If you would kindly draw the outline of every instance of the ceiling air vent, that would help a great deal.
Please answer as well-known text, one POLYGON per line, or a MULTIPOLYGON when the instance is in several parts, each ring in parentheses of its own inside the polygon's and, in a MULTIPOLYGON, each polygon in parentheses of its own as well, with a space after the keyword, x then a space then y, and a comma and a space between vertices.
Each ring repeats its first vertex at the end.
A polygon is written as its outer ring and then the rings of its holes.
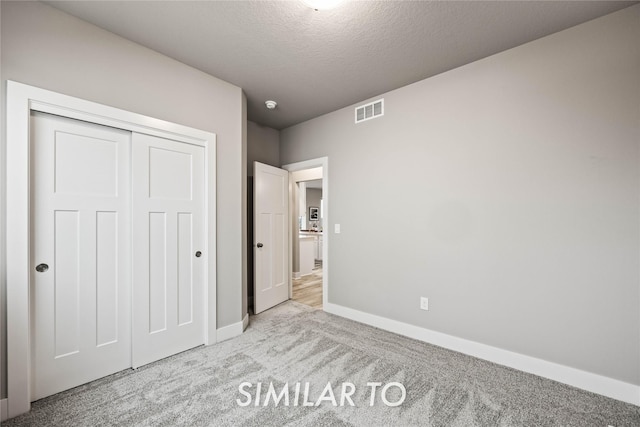
POLYGON ((381 99, 355 108, 355 123, 357 123, 378 117, 384 115, 384 99, 381 99))

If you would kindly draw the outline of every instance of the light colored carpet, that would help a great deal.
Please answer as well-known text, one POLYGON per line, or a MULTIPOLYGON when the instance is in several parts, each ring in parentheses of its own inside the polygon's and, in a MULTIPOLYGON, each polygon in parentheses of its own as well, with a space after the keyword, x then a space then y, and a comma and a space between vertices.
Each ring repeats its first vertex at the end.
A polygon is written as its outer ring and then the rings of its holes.
MULTIPOLYGON (((143 367, 136 371, 125 371, 34 403, 31 412, 3 423, 4 426, 100 426, 104 425, 143 426, 386 426, 617 426, 640 426, 640 408, 583 391, 545 379, 406 338, 325 313, 294 302, 288 302, 251 318, 251 325, 242 336, 208 347, 201 347, 143 367), (235 399, 247 400, 237 389, 244 381, 254 384, 261 382, 266 386, 271 382, 280 390, 284 383, 309 382, 311 386, 310 400, 316 400, 329 380, 338 394, 342 382, 351 382, 357 387, 353 399, 356 406, 334 407, 330 401, 315 407, 273 405, 240 407, 235 399), (406 386, 406 399, 400 407, 387 407, 378 399, 373 407, 369 406, 366 384, 371 381, 386 383, 397 381, 406 386)), ((399 395, 390 393, 389 400, 393 401, 399 395)))

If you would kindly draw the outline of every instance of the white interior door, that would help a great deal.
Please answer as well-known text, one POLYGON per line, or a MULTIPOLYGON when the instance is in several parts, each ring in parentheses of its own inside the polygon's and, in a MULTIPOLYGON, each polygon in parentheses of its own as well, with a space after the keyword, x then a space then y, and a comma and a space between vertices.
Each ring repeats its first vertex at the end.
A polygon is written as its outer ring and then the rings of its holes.
POLYGON ((133 367, 137 367, 197 346, 204 343, 204 269, 208 255, 204 247, 204 203, 205 155, 203 147, 136 133, 133 137, 132 160, 135 166, 133 172, 133 336, 133 367))
POLYGON ((287 300, 289 296, 288 256, 289 248, 288 230, 289 224, 289 192, 289 175, 287 171, 260 163, 254 162, 254 255, 255 264, 254 287, 254 310, 256 314, 287 300))
POLYGON ((40 113, 33 113, 31 122, 32 242, 31 264, 32 270, 31 308, 32 401, 127 368, 131 366, 130 293, 130 132, 40 113))

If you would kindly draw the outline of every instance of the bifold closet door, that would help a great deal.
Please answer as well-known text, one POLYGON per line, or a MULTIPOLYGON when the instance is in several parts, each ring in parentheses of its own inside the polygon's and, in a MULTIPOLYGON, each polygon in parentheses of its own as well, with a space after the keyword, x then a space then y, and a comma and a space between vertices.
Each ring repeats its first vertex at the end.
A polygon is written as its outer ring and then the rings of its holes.
POLYGON ((42 113, 33 113, 31 119, 31 224, 32 230, 31 271, 31 382, 32 400, 36 400, 127 368, 131 366, 130 265, 130 151, 131 133, 125 131, 42 113))
POLYGON ((203 147, 147 135, 133 133, 132 149, 133 177, 132 184, 133 204, 133 367, 137 367, 197 346, 204 343, 204 268, 207 255, 204 248, 204 201, 205 153, 203 147))

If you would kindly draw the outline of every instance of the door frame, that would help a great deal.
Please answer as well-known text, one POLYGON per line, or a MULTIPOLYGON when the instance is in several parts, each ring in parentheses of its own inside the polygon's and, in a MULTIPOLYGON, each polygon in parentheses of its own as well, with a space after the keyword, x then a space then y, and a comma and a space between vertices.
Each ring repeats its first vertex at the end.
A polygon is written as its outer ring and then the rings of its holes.
POLYGON ((12 81, 7 81, 7 96, 6 197, 6 243, 11 250, 6 252, 7 346, 7 405, 9 418, 29 411, 31 403, 30 308, 31 269, 30 262, 31 239, 30 172, 31 161, 30 120, 31 111, 37 111, 126 130, 175 140, 186 143, 203 146, 205 150, 205 233, 208 237, 205 242, 206 265, 204 275, 205 286, 204 311, 205 315, 203 340, 206 345, 216 343, 216 197, 209 197, 209 191, 216 190, 216 134, 177 124, 12 81))
MULTIPOLYGON (((293 181, 291 173, 298 171, 322 167, 323 215, 323 231, 327 231, 323 235, 323 279, 322 283, 323 303, 323 310, 328 305, 329 287, 329 256, 328 256, 331 237, 330 222, 329 172, 329 157, 322 157, 284 165, 281 167, 289 172, 289 206, 290 218, 294 218, 295 201, 293 199, 294 192, 293 187, 297 183, 293 181)), ((293 243, 290 239, 289 249, 289 297, 292 298, 293 274, 293 243)), ((293 239, 293 233, 289 232, 290 238, 293 239)))

